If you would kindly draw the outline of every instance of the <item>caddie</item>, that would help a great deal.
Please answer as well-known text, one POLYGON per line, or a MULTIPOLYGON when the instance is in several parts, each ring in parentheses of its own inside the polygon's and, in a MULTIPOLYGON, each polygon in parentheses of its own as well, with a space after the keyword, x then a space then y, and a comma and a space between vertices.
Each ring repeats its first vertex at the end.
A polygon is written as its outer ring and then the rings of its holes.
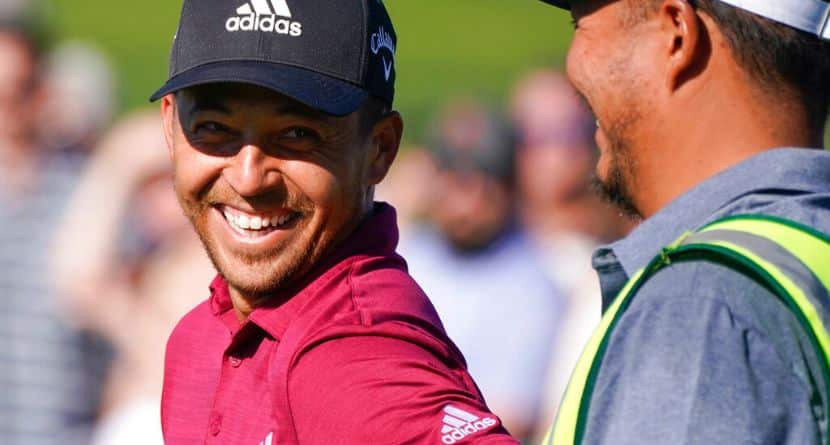
POLYGON ((572 12, 575 30, 567 61, 567 75, 597 117, 596 141, 601 152, 596 171, 602 193, 643 223, 626 238, 596 251, 592 259, 601 283, 604 316, 573 374, 554 426, 544 443, 567 444, 829 444, 830 375, 828 368, 830 313, 830 155, 822 149, 830 96, 830 4, 817 0, 544 0, 572 12))
POLYGON ((160 100, 178 200, 202 241, 219 274, 210 287, 211 296, 182 319, 168 340, 162 404, 162 424, 166 444, 470 444, 516 444, 487 406, 467 370, 462 355, 447 336, 429 300, 407 273, 405 261, 395 253, 398 236, 394 208, 373 201, 373 187, 384 178, 399 149, 403 126, 401 116, 393 110, 397 36, 381 0, 186 0, 173 46, 169 80, 151 99, 160 100))

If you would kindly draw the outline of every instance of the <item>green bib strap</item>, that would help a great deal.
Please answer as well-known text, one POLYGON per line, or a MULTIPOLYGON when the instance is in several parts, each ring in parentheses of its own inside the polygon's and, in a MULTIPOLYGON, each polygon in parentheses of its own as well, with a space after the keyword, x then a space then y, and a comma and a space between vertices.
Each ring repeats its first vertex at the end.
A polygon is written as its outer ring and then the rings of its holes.
MULTIPOLYGON (((688 261, 709 261, 725 265, 746 275, 772 290, 793 313, 811 342, 822 366, 823 382, 820 382, 825 413, 830 402, 830 334, 825 327, 828 320, 823 320, 810 298, 827 300, 830 287, 830 237, 813 229, 788 220, 761 215, 741 215, 718 220, 693 233, 684 234, 679 240, 667 247, 644 268, 632 277, 605 313, 585 348, 573 372, 553 426, 542 444, 581 444, 594 386, 612 331, 642 285, 659 270, 673 262, 688 261)), ((825 423, 822 433, 828 437, 825 423)))

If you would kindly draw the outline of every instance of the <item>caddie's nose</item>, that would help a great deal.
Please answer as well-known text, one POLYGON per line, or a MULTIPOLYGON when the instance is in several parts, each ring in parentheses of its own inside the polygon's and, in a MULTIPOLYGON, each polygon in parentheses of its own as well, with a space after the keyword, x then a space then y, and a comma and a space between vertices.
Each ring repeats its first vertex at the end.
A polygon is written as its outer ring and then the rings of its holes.
POLYGON ((223 173, 226 179, 231 186, 239 195, 248 197, 260 195, 279 186, 282 180, 282 175, 279 169, 279 160, 268 155, 262 148, 255 144, 246 144, 229 160, 229 164, 225 169, 223 173))

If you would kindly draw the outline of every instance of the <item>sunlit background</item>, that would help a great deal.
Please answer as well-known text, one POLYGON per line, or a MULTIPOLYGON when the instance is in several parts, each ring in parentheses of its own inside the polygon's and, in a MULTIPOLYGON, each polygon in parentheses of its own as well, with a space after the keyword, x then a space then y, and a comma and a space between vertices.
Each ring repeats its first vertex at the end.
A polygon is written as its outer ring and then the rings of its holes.
MULTIPOLYGON (((571 31, 568 15, 535 0, 391 0, 386 3, 399 35, 396 105, 406 116, 408 141, 420 139, 426 117, 449 97, 463 93, 473 94, 500 103, 515 79, 528 67, 561 66, 571 31)), ((83 39, 96 45, 114 62, 121 87, 119 91, 121 110, 147 105, 147 97, 166 80, 168 54, 177 21, 181 2, 173 0, 147 0, 122 4, 103 0, 55 0, 49 18, 54 22, 57 36, 63 39, 83 39)))
MULTIPOLYGON (((25 46, 0 30, 0 75, 20 82, 0 81, 0 289, 6 313, 0 319, 0 443, 6 445, 70 444, 117 445, 160 445, 159 408, 166 337, 183 314, 207 297, 206 287, 215 273, 176 202, 157 106, 147 99, 166 79, 168 56, 181 5, 180 0, 0 0, 0 23, 20 9, 46 45, 38 72, 20 61, 25 46)), ((551 422, 571 368, 600 314, 598 282, 589 262, 592 249, 622 236, 635 225, 592 194, 589 181, 597 155, 593 140, 595 122, 561 73, 572 30, 568 14, 535 0, 386 0, 398 34, 396 108, 402 112, 406 126, 403 149, 376 197, 397 207, 402 252, 413 275, 433 301, 451 338, 459 345, 489 405, 513 434, 530 444, 536 441, 551 422)))

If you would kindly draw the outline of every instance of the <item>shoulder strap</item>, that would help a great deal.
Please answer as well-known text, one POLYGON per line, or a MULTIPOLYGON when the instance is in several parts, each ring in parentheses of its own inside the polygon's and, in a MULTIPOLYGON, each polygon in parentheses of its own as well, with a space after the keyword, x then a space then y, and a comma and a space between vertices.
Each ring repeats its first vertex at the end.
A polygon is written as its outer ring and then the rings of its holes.
MULTIPOLYGON (((804 330, 818 356, 824 379, 819 384, 822 388, 822 400, 826 410, 830 401, 830 335, 827 330, 828 320, 823 320, 813 301, 817 298, 827 303, 830 286, 830 237, 811 228, 788 220, 760 215, 741 215, 718 220, 693 233, 687 233, 674 243, 667 247, 644 268, 632 277, 606 312, 584 350, 573 372, 553 427, 544 440, 543 444, 581 444, 594 384, 612 331, 642 285, 659 270, 673 262, 686 261, 708 261, 723 264, 752 278, 772 291, 792 312, 804 330)), ((826 424, 821 431, 827 437, 826 424)))

